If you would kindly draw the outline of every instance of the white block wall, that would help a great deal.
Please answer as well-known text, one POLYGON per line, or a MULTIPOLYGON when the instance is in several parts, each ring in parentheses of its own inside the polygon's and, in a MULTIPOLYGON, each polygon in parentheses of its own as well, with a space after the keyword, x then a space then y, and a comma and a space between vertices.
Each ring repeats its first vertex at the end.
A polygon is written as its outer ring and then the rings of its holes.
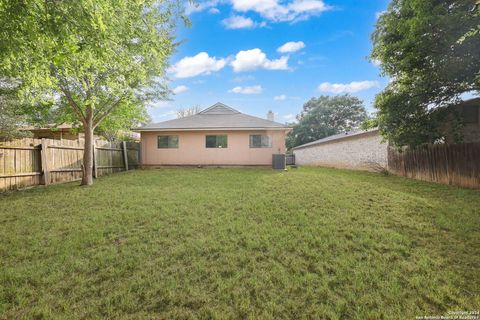
POLYGON ((301 165, 308 165, 368 170, 378 170, 380 167, 387 168, 387 143, 382 143, 382 139, 378 131, 373 131, 358 135, 307 147, 294 150, 296 164, 301 165))

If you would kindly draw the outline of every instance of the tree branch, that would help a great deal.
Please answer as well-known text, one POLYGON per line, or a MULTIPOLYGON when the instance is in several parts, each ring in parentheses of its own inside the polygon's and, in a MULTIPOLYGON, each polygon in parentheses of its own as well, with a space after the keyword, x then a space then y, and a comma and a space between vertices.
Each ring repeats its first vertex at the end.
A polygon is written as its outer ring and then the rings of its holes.
POLYGON ((66 83, 63 76, 58 73, 52 65, 51 67, 51 71, 53 75, 57 78, 59 87, 62 92, 67 99, 69 104, 73 110, 75 114, 79 117, 80 120, 85 126, 87 122, 86 116, 82 111, 73 98, 67 84, 66 83))
POLYGON ((69 91, 66 87, 64 87, 61 85, 59 85, 60 89, 68 100, 69 104, 80 119, 85 125, 86 121, 86 117, 76 103, 72 97, 69 91))
POLYGON ((113 99, 114 101, 113 97, 110 97, 106 102, 102 104, 102 107, 101 107, 97 110, 94 112, 94 118, 97 118, 101 113, 102 115, 103 110, 107 109, 113 99))
POLYGON ((118 106, 125 96, 127 94, 124 94, 104 112, 99 117, 100 112, 98 113, 97 114, 94 119, 94 128, 95 128, 118 106), (96 117, 99 116, 98 118, 96 117))

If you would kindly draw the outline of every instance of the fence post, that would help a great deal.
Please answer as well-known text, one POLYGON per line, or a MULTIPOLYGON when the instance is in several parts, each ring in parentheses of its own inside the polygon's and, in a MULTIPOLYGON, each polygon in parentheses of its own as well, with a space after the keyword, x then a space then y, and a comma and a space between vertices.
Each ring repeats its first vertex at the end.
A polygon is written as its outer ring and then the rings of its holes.
POLYGON ((127 155, 128 151, 127 148, 126 141, 122 141, 123 157, 124 159, 125 171, 128 171, 128 153, 127 155))
POLYGON ((48 153, 48 149, 47 143, 45 138, 42 138, 41 147, 41 162, 43 175, 44 181, 44 185, 48 187, 49 181, 48 160, 47 151, 48 153))
POLYGON ((140 141, 138 144, 138 151, 137 149, 138 155, 137 153, 138 157, 138 161, 137 166, 138 169, 142 169, 142 164, 143 160, 142 155, 142 144, 140 141))
POLYGON ((94 140, 93 143, 93 177, 96 178, 97 178, 98 174, 97 169, 97 153, 96 144, 96 140, 94 140))

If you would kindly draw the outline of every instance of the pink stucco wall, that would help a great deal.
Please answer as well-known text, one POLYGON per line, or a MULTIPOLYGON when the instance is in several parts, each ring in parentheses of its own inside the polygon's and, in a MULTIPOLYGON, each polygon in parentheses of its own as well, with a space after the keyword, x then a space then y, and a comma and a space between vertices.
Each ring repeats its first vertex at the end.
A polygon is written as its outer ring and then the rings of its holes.
POLYGON ((151 165, 271 165, 272 161, 272 154, 285 153, 285 140, 286 132, 283 130, 273 130, 271 131, 196 131, 142 132, 141 135, 142 165, 151 165), (249 143, 249 136, 252 134, 266 134, 272 136, 272 148, 250 148, 249 143), (205 148, 205 135, 217 135, 226 134, 228 137, 228 148, 205 148), (157 137, 160 135, 179 135, 179 144, 178 148, 166 149, 161 149, 157 148, 157 137))

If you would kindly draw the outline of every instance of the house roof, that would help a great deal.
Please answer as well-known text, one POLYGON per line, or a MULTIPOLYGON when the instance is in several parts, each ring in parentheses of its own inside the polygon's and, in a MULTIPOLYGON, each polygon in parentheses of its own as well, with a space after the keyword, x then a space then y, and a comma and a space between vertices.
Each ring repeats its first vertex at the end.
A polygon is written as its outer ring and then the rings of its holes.
POLYGON ((358 130, 350 131, 331 136, 311 142, 298 146, 293 148, 293 150, 300 149, 317 145, 335 141, 352 137, 359 136, 370 133, 377 132, 378 132, 379 128, 371 128, 373 129, 362 130, 358 130))
POLYGON ((135 131, 160 131, 183 130, 189 131, 198 130, 218 130, 222 129, 235 130, 260 129, 277 130, 283 130, 290 129, 286 125, 272 121, 244 114, 222 103, 217 103, 212 106, 194 115, 162 122, 149 124, 142 127, 133 129, 135 131))

